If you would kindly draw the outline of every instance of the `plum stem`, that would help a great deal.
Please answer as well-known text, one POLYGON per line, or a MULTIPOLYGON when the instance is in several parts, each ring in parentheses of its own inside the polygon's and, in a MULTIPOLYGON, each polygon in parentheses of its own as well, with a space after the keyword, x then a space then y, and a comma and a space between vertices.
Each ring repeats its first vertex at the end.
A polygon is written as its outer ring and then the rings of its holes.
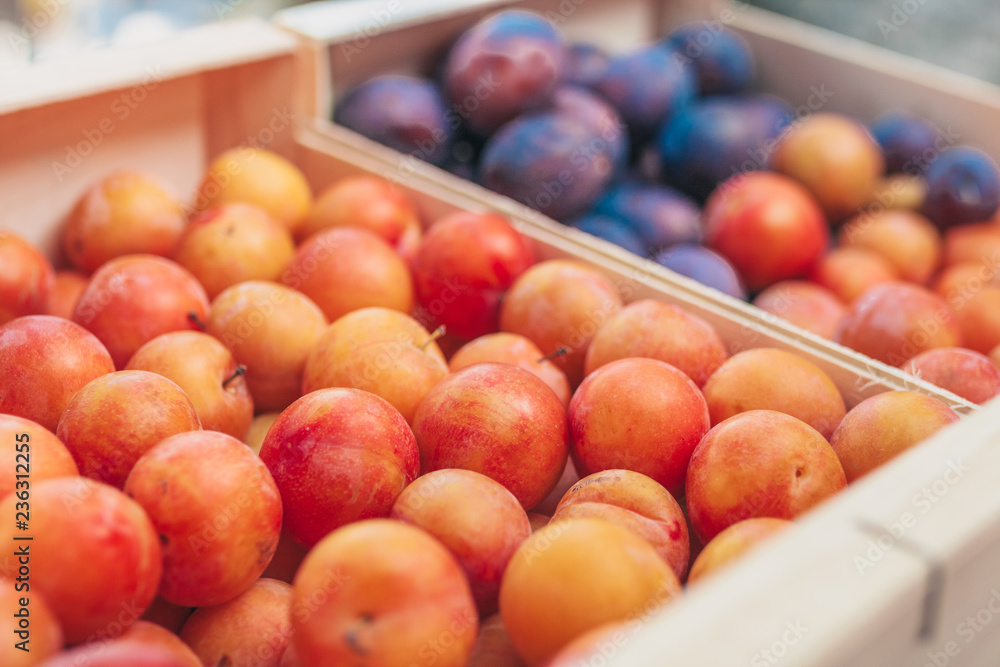
POLYGON ((441 325, 431 332, 429 338, 419 346, 418 346, 420 350, 424 350, 433 342, 445 334, 446 330, 445 325, 441 325))
POLYGON ((223 381, 222 385, 224 388, 231 382, 237 378, 244 375, 247 369, 245 365, 239 364, 236 368, 234 372, 230 377, 223 381))
POLYGON ((560 346, 558 349, 548 355, 542 357, 535 362, 540 364, 546 361, 550 361, 558 357, 568 354, 569 350, 567 346, 560 346))
POLYGON ((197 328, 202 332, 206 331, 207 327, 206 323, 201 320, 197 314, 193 311, 188 311, 187 316, 188 320, 197 328))

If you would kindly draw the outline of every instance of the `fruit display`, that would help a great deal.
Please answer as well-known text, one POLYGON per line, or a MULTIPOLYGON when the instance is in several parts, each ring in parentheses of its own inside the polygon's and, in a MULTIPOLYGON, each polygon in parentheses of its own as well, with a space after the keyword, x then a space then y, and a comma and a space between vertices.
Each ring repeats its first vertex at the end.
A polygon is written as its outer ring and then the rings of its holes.
MULTIPOLYGON (((745 38, 720 22, 702 21, 674 26, 664 38, 608 52, 601 44, 567 39, 558 16, 511 9, 490 15, 461 33, 437 57, 437 68, 424 78, 388 72, 357 84, 339 99, 332 119, 361 134, 489 188, 573 228, 609 242, 732 297, 749 301, 801 328, 909 372, 919 372, 907 363, 922 351, 953 346, 987 355, 1000 346, 1000 289, 996 252, 1000 250, 1000 171, 993 155, 956 141, 954 132, 910 111, 885 108, 880 115, 856 116, 824 108, 831 93, 821 86, 798 108, 760 88, 764 76, 745 38), (863 314, 875 309, 879 322, 863 314)), ((981 402, 996 394, 975 393, 981 402)))
MULTIPOLYGON (((53 264, 12 232, 2 233, 16 271, 0 274, 0 313, 0 450, 13 454, 30 443, 31 563, 34 662, 10 664, 58 666, 99 659, 106 665, 255 665, 306 667, 346 663, 476 665, 502 654, 517 665, 558 664, 594 649, 609 631, 645 620, 682 597, 686 587, 785 531, 818 504, 960 417, 942 402, 915 392, 885 392, 855 405, 823 370, 796 352, 757 346, 737 352, 710 322, 679 305, 644 296, 579 258, 546 259, 503 215, 457 211, 429 218, 405 192, 372 175, 346 176, 313 192, 298 166, 261 148, 258 161, 230 151, 212 162, 171 248, 156 253, 128 235, 148 236, 148 219, 133 212, 117 217, 111 256, 92 269, 76 265, 78 289, 57 294, 53 264), (222 185, 212 179, 229 160, 243 160, 222 185)), ((688 200, 641 186, 623 186, 600 202, 601 211, 631 216, 643 238, 677 238, 699 251, 697 213, 688 200)), ((987 355, 931 349, 911 360, 914 372, 978 399, 1000 387, 1000 372, 987 355)), ((15 554, 22 481, 4 470, 0 489, 0 546, 15 554)), ((883 346, 906 334, 911 320, 872 320, 860 306, 853 321, 883 346)), ((115 173, 116 196, 127 203, 167 188, 136 172, 115 173)), ((772 304, 796 299, 795 281, 772 284, 772 304)), ((19 575, 17 558, 0 558, 0 580, 19 575)), ((60 233, 77 235, 77 206, 60 233)), ((767 175, 782 187, 802 189, 785 176, 767 175)), ((917 297, 932 305, 942 298, 923 288, 917 297)))

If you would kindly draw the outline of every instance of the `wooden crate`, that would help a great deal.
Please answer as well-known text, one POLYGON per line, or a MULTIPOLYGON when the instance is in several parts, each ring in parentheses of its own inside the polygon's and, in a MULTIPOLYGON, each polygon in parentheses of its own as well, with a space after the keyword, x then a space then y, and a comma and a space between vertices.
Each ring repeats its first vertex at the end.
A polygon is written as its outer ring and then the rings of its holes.
MULTIPOLYGON (((926 441, 800 519, 801 530, 771 542, 731 569, 689 591, 687 598, 646 623, 625 646, 615 647, 608 663, 630 667, 662 663, 665 654, 678 664, 712 665, 769 664, 764 652, 777 645, 783 665, 921 665, 927 654, 946 650, 949 630, 989 601, 978 592, 1000 586, 1000 569, 994 566, 1000 553, 1000 492, 985 480, 1000 472, 1000 402, 999 398, 926 441), (932 490, 932 499, 912 500, 924 487, 932 490), (782 646, 787 631, 796 644, 782 646), (798 636, 789 626, 809 628, 798 636), (941 493, 934 486, 943 482, 948 487, 941 493)), ((543 223, 510 217, 543 258, 574 257, 597 267, 626 293, 627 300, 654 298, 683 307, 712 323, 731 350, 767 346, 791 350, 821 366, 831 375, 849 404, 897 386, 871 365, 827 354, 785 327, 752 319, 721 307, 695 284, 689 293, 654 272, 644 272, 624 250, 616 258, 543 223)), ((386 174, 386 155, 349 132, 302 128, 299 161, 315 186, 357 173, 386 174)), ((455 210, 503 210, 487 200, 451 189, 432 174, 413 174, 399 185, 418 202, 427 220, 455 210)), ((977 634, 977 644, 949 660, 956 665, 986 665, 1000 639, 1000 621, 992 631, 977 634)), ((912 383, 905 386, 951 401, 950 393, 912 383)))
MULTIPOLYGON (((643 623, 625 645, 612 647, 610 661, 624 666, 669 663, 707 665, 762 664, 764 649, 788 665, 861 665, 918 664, 962 614, 973 611, 1000 576, 990 565, 996 550, 997 493, 990 479, 1000 469, 991 445, 1000 430, 1000 402, 976 411, 958 399, 922 384, 920 388, 971 414, 805 517, 798 526, 717 577, 691 589, 683 599, 643 623), (857 555, 865 555, 874 525, 897 518, 913 490, 942 478, 949 460, 957 457, 971 468, 896 545, 884 551, 873 566, 858 572, 857 555)), ((84 188, 114 168, 136 168, 158 176, 189 200, 211 156, 236 145, 270 147, 296 160, 317 190, 338 177, 361 173, 383 174, 394 167, 393 157, 348 133, 318 131, 308 117, 294 116, 291 106, 301 44, 257 21, 209 26, 168 41, 114 53, 89 53, 64 63, 51 63, 0 76, 0 132, 6 143, 0 158, 0 227, 14 229, 56 255, 58 226, 84 188)), ((827 369, 850 402, 898 386, 899 377, 854 363, 844 350, 817 346, 794 330, 761 318, 741 304, 716 299, 695 284, 650 271, 616 248, 592 244, 527 215, 510 217, 543 257, 575 257, 594 265, 628 291, 628 298, 654 297, 686 307, 714 324, 730 348, 776 346, 794 350, 827 369)), ((427 222, 453 210, 504 210, 497 202, 443 181, 435 171, 418 170, 400 183, 416 199, 427 222)), ((1000 633, 982 631, 950 664, 984 664, 1000 633)))
MULTIPOLYGON (((861 42, 753 7, 741 1, 708 0, 478 0, 464 4, 454 0, 438 0, 417 6, 390 2, 350 3, 347 13, 337 1, 308 4, 278 13, 274 23, 300 37, 296 106, 312 129, 382 158, 381 175, 403 185, 416 176, 456 192, 468 206, 475 202, 575 243, 632 274, 650 277, 708 308, 724 312, 756 328, 764 328, 811 347, 819 358, 854 367, 895 388, 927 392, 928 386, 903 371, 833 343, 744 302, 701 285, 605 241, 560 224, 522 204, 411 157, 391 150, 333 123, 330 119, 337 97, 376 74, 392 72, 428 76, 460 33, 497 9, 514 7, 534 10, 554 20, 569 40, 592 41, 615 53, 664 35, 680 23, 694 19, 735 28, 748 39, 758 61, 763 89, 778 94, 806 112, 815 111, 814 90, 824 91, 823 109, 851 112, 870 119, 887 109, 903 106, 921 113, 943 128, 963 128, 957 135, 1000 156, 1000 137, 989 131, 988 118, 1000 118, 1000 89, 861 42)), ((868 395, 863 383, 847 391, 850 405, 868 395)), ((949 403, 966 412, 969 408, 949 396, 949 403)))
MULTIPOLYGON (((992 616, 990 596, 999 576, 994 566, 1000 541, 1000 509, 989 481, 976 478, 992 475, 991 447, 999 427, 997 418, 980 415, 924 444, 817 512, 807 523, 813 525, 847 516, 870 539, 887 541, 885 527, 915 514, 902 539, 893 541, 882 562, 915 576, 902 586, 913 598, 893 597, 880 572, 863 603, 849 583, 829 588, 826 601, 809 582, 811 569, 797 570, 799 550, 782 560, 778 544, 664 616, 642 643, 621 652, 622 665, 661 662, 665 651, 679 664, 957 664, 994 664, 1000 638, 999 623, 976 632, 966 615, 992 616), (763 654, 768 636, 778 637, 782 620, 809 615, 816 632, 772 663, 763 654), (952 493, 939 497, 932 490, 942 488, 960 460, 971 468, 952 493), (768 566, 788 573, 777 590, 748 574, 768 566), (924 488, 931 488, 935 504, 914 504, 924 488), (733 602, 735 589, 744 601, 756 597, 761 610, 733 602), (733 611, 728 619, 719 614, 720 608, 733 611), (802 589, 790 584, 801 575, 802 589), (821 616, 824 602, 831 615, 821 616)), ((1000 137, 992 129, 1000 119, 999 87, 738 2, 703 0, 665 1, 618 0, 614 2, 561 3, 540 1, 476 3, 474 10, 443 9, 421 19, 412 15, 389 26, 371 24, 371 10, 355 23, 335 20, 322 4, 283 14, 277 23, 302 35, 303 79, 298 103, 319 132, 384 159, 383 175, 396 180, 410 176, 414 165, 402 157, 329 122, 336 96, 371 75, 389 70, 424 74, 458 34, 488 12, 502 6, 529 7, 555 17, 571 39, 588 39, 615 51, 664 34, 674 25, 689 19, 715 21, 738 30, 749 42, 758 62, 762 89, 781 95, 797 108, 809 108, 810 95, 824 87, 830 94, 823 107, 869 120, 891 108, 906 108, 932 120, 954 142, 975 145, 1000 158, 1000 137)), ((637 275, 656 276, 659 290, 699 303, 696 312, 721 311, 754 329, 814 347, 816 355, 879 377, 883 383, 924 391, 900 372, 787 325, 756 309, 707 291, 599 240, 589 239, 511 201, 425 165, 415 170, 437 185, 484 204, 583 245, 591 261, 637 275)), ((839 566, 864 551, 867 540, 850 548, 818 548, 823 558, 836 553, 839 566)), ((851 401, 866 381, 843 390, 851 401)), ((756 344, 781 344, 772 338, 756 344)))

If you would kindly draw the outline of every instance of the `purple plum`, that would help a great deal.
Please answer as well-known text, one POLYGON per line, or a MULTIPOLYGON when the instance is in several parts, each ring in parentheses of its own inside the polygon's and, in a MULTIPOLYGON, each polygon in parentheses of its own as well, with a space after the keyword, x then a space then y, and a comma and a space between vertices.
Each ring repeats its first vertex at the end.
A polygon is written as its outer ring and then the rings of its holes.
POLYGON ((746 300, 747 295, 741 279, 730 263, 720 255, 704 247, 695 245, 677 245, 658 254, 653 258, 657 263, 675 272, 690 278, 709 287, 716 289, 741 300, 746 300))
POLYGON ((333 118, 335 122, 384 145, 439 166, 445 164, 449 157, 456 123, 450 122, 444 102, 437 87, 430 81, 416 78, 392 75, 373 78, 352 89, 337 105, 333 118))
POLYGON ((452 107, 471 131, 486 137, 504 124, 524 112, 540 108, 547 103, 562 75, 564 47, 560 33, 552 23, 538 14, 521 10, 508 10, 491 15, 462 34, 449 53, 444 66, 443 87, 452 107))
POLYGON ((597 202, 593 212, 623 220, 644 243, 649 254, 654 254, 673 245, 699 243, 702 235, 700 209, 690 198, 676 191, 660 185, 637 182, 625 182, 616 186, 597 202))
POLYGON ((700 95, 730 94, 739 93, 748 89, 753 80, 755 69, 754 60, 748 44, 740 35, 714 21, 701 21, 681 26, 666 38, 666 45, 673 48, 676 54, 695 68, 700 95))
POLYGON ((649 140, 663 123, 693 100, 697 91, 697 82, 692 68, 662 46, 648 45, 632 52, 612 58, 605 74, 595 86, 596 90, 611 102, 628 125, 635 145, 641 144, 649 140))
POLYGON ((938 132, 934 125, 928 121, 905 111, 892 111, 883 115, 870 124, 869 130, 882 149, 886 160, 886 170, 891 173, 904 172, 913 175, 921 175, 927 165, 928 156, 936 155, 937 151, 938 132))
POLYGON ((600 48, 594 45, 585 43, 580 43, 567 46, 564 62, 563 83, 592 87, 603 77, 610 63, 610 56, 600 48))
POLYGON ((1000 173, 996 162, 981 150, 965 146, 960 146, 943 151, 928 167, 925 174, 927 190, 923 211, 926 216, 941 228, 968 223, 985 221, 993 217, 1000 205, 1000 173))
POLYGON ((767 168, 769 156, 773 152, 777 139, 794 118, 792 109, 780 99, 767 96, 715 96, 698 101, 677 113, 662 129, 657 142, 663 175, 667 181, 698 200, 705 200, 718 184, 735 174, 767 168))
POLYGON ((618 113, 611 105, 594 93, 580 86, 561 85, 552 96, 551 110, 569 115, 589 125, 606 147, 613 160, 617 174, 624 169, 628 160, 629 152, 629 139, 626 126, 618 113))
POLYGON ((625 221, 608 216, 590 213, 571 221, 570 226, 615 244, 635 254, 642 256, 647 256, 647 250, 645 244, 628 225, 625 221))
POLYGON ((486 144, 479 167, 479 182, 489 189, 512 198, 558 220, 565 220, 584 213, 607 186, 614 174, 614 160, 607 145, 591 126, 571 116, 557 112, 541 112, 520 117, 501 128, 486 144))

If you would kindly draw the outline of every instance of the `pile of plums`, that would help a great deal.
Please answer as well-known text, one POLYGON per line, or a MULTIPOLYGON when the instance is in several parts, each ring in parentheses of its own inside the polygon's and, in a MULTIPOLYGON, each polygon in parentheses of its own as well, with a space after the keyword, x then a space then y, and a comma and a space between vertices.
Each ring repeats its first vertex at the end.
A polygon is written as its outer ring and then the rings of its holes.
POLYGON ((335 121, 394 148, 475 181, 547 215, 725 293, 754 303, 806 330, 948 387, 950 373, 987 372, 988 355, 1000 360, 1000 221, 994 220, 1000 201, 1000 172, 995 161, 980 150, 957 143, 961 133, 905 111, 891 111, 869 122, 830 109, 832 96, 820 85, 800 108, 754 89, 756 65, 745 39, 716 20, 682 25, 663 39, 613 56, 594 44, 565 43, 558 28, 542 15, 511 9, 488 17, 458 36, 432 80, 390 75, 369 80, 347 93, 335 108, 335 121), (911 360, 942 346, 953 350, 911 360))
MULTIPOLYGON (((709 322, 667 302, 634 298, 637 286, 575 259, 537 260, 533 246, 500 215, 455 211, 428 223, 410 198, 380 178, 361 174, 329 184, 316 198, 296 165, 263 149, 234 149, 214 159, 189 209, 153 178, 133 171, 113 172, 83 193, 60 232, 67 267, 57 271, 38 248, 0 229, 0 448, 0 629, 10 638, 0 646, 0 664, 13 667, 187 667, 233 665, 312 667, 372 660, 384 665, 570 665, 609 636, 632 637, 651 615, 690 586, 790 526, 794 519, 959 417, 943 402, 915 392, 886 392, 850 407, 828 374, 803 356, 779 349, 745 349, 734 353, 709 322), (10 639, 23 630, 32 638, 28 653, 10 639), (30 633, 18 624, 30 608, 30 633)), ((967 386, 983 392, 1000 389, 1000 369, 990 378, 963 378, 967 386)))

